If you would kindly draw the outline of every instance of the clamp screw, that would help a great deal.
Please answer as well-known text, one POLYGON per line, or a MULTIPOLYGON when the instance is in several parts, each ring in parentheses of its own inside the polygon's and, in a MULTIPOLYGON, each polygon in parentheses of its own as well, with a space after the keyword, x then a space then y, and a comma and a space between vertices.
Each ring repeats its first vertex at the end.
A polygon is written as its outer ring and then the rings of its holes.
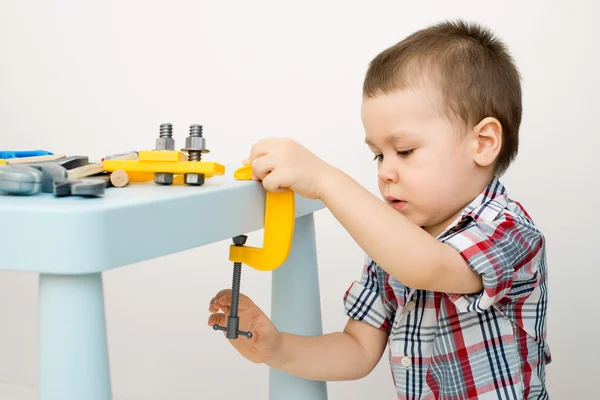
MULTIPOLYGON (((232 297, 230 310, 230 314, 228 318, 227 327, 224 327, 217 324, 213 325, 213 329, 216 330, 225 331, 227 339, 237 339, 239 334, 248 338, 252 338, 252 333, 238 330, 239 324, 238 310, 241 275, 241 262, 234 262, 234 268, 232 284, 232 297)), ((247 236, 243 235, 233 237, 233 242, 235 246, 242 246, 246 243, 247 236)))

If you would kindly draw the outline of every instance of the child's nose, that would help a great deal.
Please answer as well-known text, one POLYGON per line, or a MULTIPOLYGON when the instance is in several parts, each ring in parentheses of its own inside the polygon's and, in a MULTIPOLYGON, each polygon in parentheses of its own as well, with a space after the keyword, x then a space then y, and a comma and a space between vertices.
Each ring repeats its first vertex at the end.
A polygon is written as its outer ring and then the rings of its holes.
POLYGON ((398 182, 398 174, 391 164, 387 164, 386 165, 385 160, 380 167, 378 173, 378 175, 379 179, 385 182, 396 183, 398 182))

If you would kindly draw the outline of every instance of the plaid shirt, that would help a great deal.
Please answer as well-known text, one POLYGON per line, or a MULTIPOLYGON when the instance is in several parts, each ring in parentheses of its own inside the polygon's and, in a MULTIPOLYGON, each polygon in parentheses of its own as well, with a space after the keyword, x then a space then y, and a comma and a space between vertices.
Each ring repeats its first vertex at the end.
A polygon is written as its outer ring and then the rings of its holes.
POLYGON ((495 177, 488 187, 465 208, 457 220, 438 236, 438 240, 455 248, 474 271, 482 276, 484 288, 479 294, 465 295, 410 289, 389 275, 367 256, 360 282, 354 282, 344 296, 346 314, 354 319, 363 321, 389 333, 389 359, 398 399, 460 400, 465 399, 548 399, 545 383, 545 365, 552 360, 546 340, 547 285, 545 238, 520 204, 508 198, 504 186, 495 177))

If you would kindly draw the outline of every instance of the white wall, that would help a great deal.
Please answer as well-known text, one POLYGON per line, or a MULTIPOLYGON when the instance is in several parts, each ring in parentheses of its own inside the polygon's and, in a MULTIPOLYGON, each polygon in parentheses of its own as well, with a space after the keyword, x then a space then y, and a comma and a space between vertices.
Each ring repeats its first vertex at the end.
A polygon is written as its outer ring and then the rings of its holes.
MULTIPOLYGON (((600 143, 597 118, 600 62, 596 24, 599 7, 591 1, 533 2, 398 2, 305 1, 294 4, 286 2, 143 1, 62 2, 1 0, 0 13, 0 149, 44 149, 99 158, 111 153, 152 147, 161 122, 173 122, 178 143, 182 144, 190 123, 203 123, 212 159, 224 163, 241 161, 254 141, 273 135, 295 138, 375 191, 375 167, 364 144, 359 115, 362 79, 368 62, 375 54, 415 30, 445 18, 462 17, 486 23, 508 43, 524 77, 524 111, 519 158, 504 179, 510 195, 523 203, 547 235, 550 278, 549 339, 555 361, 547 369, 553 399, 587 398, 596 386, 599 316, 596 305, 599 279, 597 245, 599 169, 596 156, 600 143)), ((206 326, 208 301, 216 291, 230 285, 231 266, 227 259, 227 243, 223 242, 108 272, 104 275, 113 396, 121 399, 266 398, 268 369, 243 360, 221 336, 206 326)), ((37 276, 3 272, 0 276, 0 383, 34 386, 37 378, 37 276)), ((342 296, 349 284, 360 276, 362 253, 326 210, 316 216, 324 328, 328 332, 344 327, 342 296)), ((329 384, 330 399, 396 398, 385 358, 373 374, 362 381, 329 384)), ((241 289, 269 310, 270 275, 245 268, 241 289)))

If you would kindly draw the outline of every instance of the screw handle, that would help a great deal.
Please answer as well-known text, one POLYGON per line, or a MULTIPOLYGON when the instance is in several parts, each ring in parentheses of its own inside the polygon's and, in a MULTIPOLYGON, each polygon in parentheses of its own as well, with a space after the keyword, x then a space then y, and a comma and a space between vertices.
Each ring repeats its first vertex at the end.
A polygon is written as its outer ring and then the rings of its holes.
POLYGON ((213 329, 217 331, 222 331, 226 332, 226 337, 229 339, 237 339, 240 335, 248 338, 252 338, 253 334, 250 332, 242 331, 238 329, 239 325, 239 317, 233 317, 229 316, 227 326, 223 326, 216 324, 213 325, 213 329))

